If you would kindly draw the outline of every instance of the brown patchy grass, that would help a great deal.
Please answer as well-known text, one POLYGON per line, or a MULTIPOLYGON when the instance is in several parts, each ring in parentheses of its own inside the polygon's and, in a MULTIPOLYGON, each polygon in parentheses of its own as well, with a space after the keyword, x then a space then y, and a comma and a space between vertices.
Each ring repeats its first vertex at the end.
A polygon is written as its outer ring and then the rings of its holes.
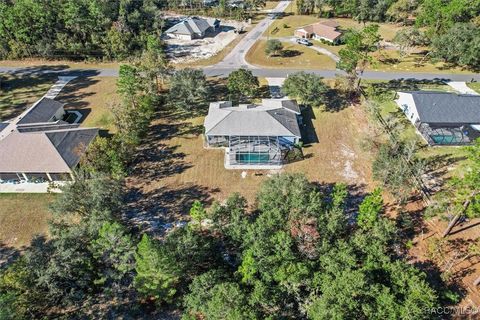
POLYGON ((472 71, 458 67, 452 66, 442 62, 431 62, 428 58, 424 60, 424 54, 420 53, 414 53, 404 57, 400 57, 400 53, 396 50, 382 50, 374 54, 376 63, 368 68, 371 70, 380 71, 418 72, 443 73, 454 73, 473 74, 472 71))
POLYGON ((97 127, 108 130, 114 131, 112 115, 109 107, 114 104, 119 102, 120 100, 116 92, 116 84, 117 78, 113 77, 79 77, 67 84, 56 99, 66 104, 66 109, 73 109, 81 111, 84 116, 82 126, 89 127, 97 127))
POLYGON ((36 58, 26 58, 28 59, 16 60, 4 60, 0 61, 0 66, 7 67, 22 67, 26 68, 31 67, 39 68, 48 67, 50 68, 55 67, 63 69, 89 69, 108 68, 106 69, 114 68, 118 68, 120 63, 119 62, 83 61, 78 62, 66 60, 51 60, 36 58))
POLYGON ((252 47, 247 54, 246 57, 247 62, 253 65, 272 68, 305 68, 330 69, 335 70, 335 62, 330 58, 306 46, 285 42, 283 43, 286 56, 282 56, 268 57, 265 53, 266 40, 258 40, 252 47))
POLYGON ((319 109, 306 113, 307 135, 310 141, 304 149, 307 159, 286 165, 281 171, 259 170, 228 170, 224 168, 224 149, 204 149, 203 124, 206 109, 205 105, 195 116, 191 116, 191 112, 181 112, 166 108, 158 112, 156 119, 152 124, 150 134, 139 153, 132 175, 127 179, 127 187, 131 192, 130 205, 138 212, 151 214, 162 219, 178 219, 178 215, 187 214, 193 200, 201 200, 208 206, 214 200, 222 201, 235 192, 241 193, 252 205, 255 200, 255 196, 261 184, 271 175, 280 172, 303 172, 310 180, 323 183, 346 182, 357 190, 370 190, 372 186, 370 163, 371 159, 370 152, 362 149, 362 143, 369 135, 369 129, 361 107, 350 107, 337 111, 323 111, 319 109), (246 176, 242 178, 242 171, 246 171, 246 176))
POLYGON ((279 1, 267 1, 266 0, 265 5, 263 9, 265 10, 269 10, 273 9, 278 5, 279 1))
POLYGON ((48 204, 54 199, 55 195, 47 194, 0 194, 0 244, 11 247, 20 248, 28 245, 35 234, 48 235, 48 226, 47 222, 51 215, 48 210, 48 204))
MULTIPOLYGON (((50 217, 47 206, 54 199, 54 195, 44 194, 0 194, 0 244, 9 247, 20 248, 28 245, 32 237, 36 234, 46 235, 48 230, 47 221, 50 217)), ((85 116, 82 126, 95 126, 112 130, 111 114, 108 108, 109 104, 117 101, 116 88, 116 78, 110 77, 95 77, 89 78, 78 78, 67 84, 56 99, 65 103, 67 108, 80 110, 85 116)), ((4 107, 0 109, 3 113, 14 114, 19 112, 42 96, 58 78, 55 76, 50 76, 45 79, 32 77, 10 79, 14 85, 6 94, 0 97, 0 105, 4 107)))
MULTIPOLYGON (((270 26, 269 30, 271 37, 288 37, 293 36, 296 28, 321 21, 326 19, 321 19, 314 15, 303 15, 289 14, 291 9, 287 7, 286 14, 283 18, 275 20, 270 26), (280 30, 273 34, 271 33, 276 27, 280 30), (285 23, 289 28, 284 28, 285 23)), ((395 35, 402 27, 394 24, 384 23, 377 23, 379 26, 379 32, 384 40, 391 41, 395 35)), ((364 23, 360 23, 352 19, 344 18, 332 18, 340 24, 340 29, 347 29, 351 28, 356 29, 361 29, 364 23)), ((293 6, 293 12, 295 12, 295 8, 293 6)))
MULTIPOLYGON (((441 62, 435 63, 428 60, 423 61, 423 54, 414 54, 401 58, 397 50, 384 50, 376 54, 379 61, 376 65, 372 65, 367 69, 379 71, 420 72, 443 73, 472 73, 471 71, 460 68, 447 65, 441 62)), ((314 15, 303 15, 289 14, 291 11, 296 12, 294 0, 291 5, 291 9, 287 8, 285 16, 272 22, 268 29, 265 31, 264 36, 268 35, 273 38, 277 38, 293 37, 296 28, 317 22, 323 20, 314 15)), ((386 41, 392 41, 396 33, 404 27, 390 23, 375 23, 379 25, 379 32, 382 38, 386 41)), ((365 25, 350 18, 332 18, 339 23, 341 29, 361 29, 365 25)), ((337 46, 333 46, 316 41, 314 41, 315 45, 322 47, 332 52, 337 55, 344 45, 337 46)), ((294 63, 290 67, 297 67, 298 65, 294 63)), ((318 67, 316 64, 311 67, 318 67)), ((264 44, 261 52, 263 53, 264 44)), ((256 60, 259 57, 255 56, 256 60)), ((286 64, 290 63, 287 60, 286 64)), ((310 65, 305 66, 310 68, 310 65)))
POLYGON ((2 75, 2 82, 0 94, 0 120, 6 120, 19 114, 32 104, 42 97, 57 80, 57 76, 53 75, 28 76, 22 76, 2 75))
POLYGON ((322 183, 333 183, 342 182, 362 189, 371 190, 373 184, 371 174, 372 154, 363 147, 365 140, 369 138, 372 133, 369 128, 366 116, 361 106, 351 106, 339 111, 324 111, 315 107, 306 118, 307 126, 310 117, 313 130, 308 130, 310 134, 315 134, 314 143, 307 143, 304 149, 305 160, 285 165, 285 172, 303 172, 312 181, 322 183))

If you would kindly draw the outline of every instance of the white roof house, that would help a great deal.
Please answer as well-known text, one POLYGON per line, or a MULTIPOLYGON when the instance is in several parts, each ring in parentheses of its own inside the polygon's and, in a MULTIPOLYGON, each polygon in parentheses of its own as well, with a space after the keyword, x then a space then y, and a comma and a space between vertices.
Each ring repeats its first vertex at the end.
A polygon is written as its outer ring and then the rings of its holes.
POLYGON ((263 99, 261 105, 250 104, 246 104, 233 107, 231 102, 215 102, 210 104, 209 111, 204 123, 206 135, 225 136, 280 136, 297 137, 299 140, 301 136, 297 118, 300 114, 300 110, 295 100, 263 99))
POLYGON ((278 168, 284 163, 285 155, 301 138, 301 133, 299 125, 300 115, 300 109, 295 100, 263 99, 261 104, 245 104, 234 107, 230 101, 214 102, 210 104, 209 111, 204 123, 206 142, 207 147, 221 147, 226 148, 225 168, 278 168))

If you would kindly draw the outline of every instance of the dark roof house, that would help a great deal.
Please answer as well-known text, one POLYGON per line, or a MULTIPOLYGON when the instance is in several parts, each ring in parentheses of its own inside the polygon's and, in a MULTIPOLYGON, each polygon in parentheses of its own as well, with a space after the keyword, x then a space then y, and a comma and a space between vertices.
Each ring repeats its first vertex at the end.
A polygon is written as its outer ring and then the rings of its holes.
POLYGON ((433 91, 415 91, 411 92, 397 92, 398 98, 396 102, 408 118, 416 127, 429 144, 434 145, 457 145, 468 144, 480 136, 480 95, 472 95, 433 91))
POLYGON ((26 113, 22 114, 19 118, 17 124, 29 124, 34 123, 49 122, 59 111, 63 113, 64 104, 61 103, 52 99, 46 98, 44 97, 35 103, 32 107, 28 109, 26 113))
POLYGON ((62 120, 65 114, 62 103, 48 98, 42 98, 16 118, 1 123, 0 128, 0 180, 28 179, 41 176, 52 180, 52 176, 65 175, 71 174, 73 169, 79 164, 81 158, 85 153, 89 145, 98 134, 98 128, 80 128, 78 124, 71 124, 62 120))
POLYGON ((166 30, 165 33, 168 36, 172 38, 185 39, 185 40, 198 39, 204 38, 208 33, 216 30, 220 25, 220 20, 211 18, 206 19, 197 17, 190 17, 183 20, 166 30))

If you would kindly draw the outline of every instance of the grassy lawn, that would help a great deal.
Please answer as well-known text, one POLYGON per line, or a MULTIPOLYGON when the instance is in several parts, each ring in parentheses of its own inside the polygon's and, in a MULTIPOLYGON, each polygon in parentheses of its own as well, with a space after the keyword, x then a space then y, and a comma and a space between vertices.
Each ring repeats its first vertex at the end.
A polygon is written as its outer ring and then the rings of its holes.
POLYGON ((355 189, 359 188, 364 191, 372 189, 374 185, 371 175, 372 154, 362 146, 371 135, 366 116, 362 108, 358 106, 351 106, 338 111, 327 111, 315 108, 304 113, 307 126, 307 137, 303 137, 307 142, 303 151, 306 156, 305 160, 285 165, 285 172, 303 172, 311 181, 322 183, 328 183, 344 182, 355 189))
POLYGON ((50 69, 54 68, 63 69, 71 68, 74 69, 83 69, 112 68, 117 69, 120 63, 116 62, 112 62, 90 61, 84 61, 78 62, 66 60, 50 60, 34 58, 28 58, 30 59, 16 60, 4 60, 0 61, 0 66, 5 67, 22 67, 27 68, 31 67, 36 69, 40 69, 44 67, 48 67, 50 69))
POLYGON ((382 50, 374 55, 376 59, 376 64, 372 65, 369 69, 379 71, 396 71, 421 72, 444 73, 461 73, 470 74, 473 72, 457 67, 452 67, 442 62, 432 63, 427 58, 424 62, 424 55, 419 53, 415 53, 405 57, 400 57, 399 51, 393 50, 382 50))
MULTIPOLYGON (((36 234, 46 234, 48 229, 47 221, 50 215, 47 209, 48 203, 53 200, 54 195, 44 194, 0 194, 0 244, 10 247, 18 248, 28 245, 32 237, 36 234)), ((85 116, 82 126, 95 126, 107 129, 112 129, 112 121, 108 105, 118 100, 116 94, 116 77, 96 77, 88 78, 82 77, 74 80, 65 86, 57 98, 60 101, 66 103, 66 108, 79 109, 85 116)), ((34 77, 15 78, 9 77, 5 83, 7 90, 0 97, 0 110, 2 119, 15 115, 42 96, 57 79, 56 75, 38 78, 34 77)))
POLYGON ((246 55, 246 61, 252 64, 265 67, 280 68, 306 68, 335 69, 335 62, 330 58, 308 47, 292 43, 286 42, 283 43, 286 56, 274 57, 268 57, 265 53, 266 40, 258 40, 252 47, 246 55))
MULTIPOLYGON (((416 141, 421 145, 418 155, 428 161, 431 160, 436 159, 453 160, 452 165, 446 173, 447 176, 460 172, 466 163, 464 159, 466 152, 462 147, 452 146, 428 146, 424 139, 420 135, 412 124, 408 120, 398 106, 393 100, 390 100, 380 103, 381 108, 380 112, 384 118, 391 117, 396 118, 401 121, 402 129, 399 138, 404 141, 416 141)), ((455 92, 450 86, 436 83, 420 83, 411 89, 419 90, 455 92)), ((368 82, 372 83, 375 81, 370 81, 368 82)))
MULTIPOLYGON (((289 8, 287 8, 285 16, 272 22, 267 32, 273 37, 288 37, 293 36, 296 28, 324 20, 326 19, 321 19, 314 15, 302 15, 290 14, 289 8)), ((402 28, 394 24, 383 23, 379 23, 379 32, 383 39, 388 41, 392 40, 396 33, 396 32, 402 28)), ((363 24, 353 20, 354 19, 338 18, 332 19, 336 21, 340 24, 340 29, 346 29, 350 28, 359 29, 363 27, 363 24)))
POLYGON ((473 82, 471 83, 467 83, 467 86, 476 91, 479 93, 480 93, 480 82, 473 82))
MULTIPOLYGON (((417 72, 448 73, 454 72, 457 73, 473 73, 470 71, 461 69, 461 68, 449 66, 441 62, 433 63, 428 60, 423 61, 424 55, 419 53, 404 57, 400 57, 398 50, 383 50, 375 55, 378 62, 367 69, 372 70, 382 71, 417 72)), ((314 15, 298 15, 291 13, 288 7, 285 16, 272 22, 266 31, 264 36, 283 38, 288 37, 293 37, 295 29, 299 27, 321 21, 321 19, 314 15)), ((378 23, 380 36, 386 41, 392 41, 395 35, 402 27, 395 24, 385 23, 378 23)), ((347 29, 351 28, 358 29, 362 28, 364 24, 348 18, 334 18, 340 25, 340 29, 347 29)), ((338 52, 345 46, 332 46, 315 41, 315 45, 325 48, 338 56, 338 52)), ((292 6, 292 12, 296 11, 294 3, 292 6)), ((295 67, 295 64, 290 67, 295 67)))
POLYGON ((44 95, 55 82, 57 80, 57 76, 53 75, 48 75, 21 77, 18 76, 2 75, 2 85, 0 93, 0 120, 6 120, 12 117, 16 116, 44 95))
POLYGON ((18 248, 23 246, 27 246, 34 235, 39 234, 46 235, 48 231, 48 226, 47 222, 50 216, 47 206, 54 199, 55 195, 45 194, 0 194, 0 243, 7 246, 18 248))
POLYGON ((263 9, 265 10, 269 10, 273 9, 278 5, 279 1, 266 1, 265 5, 263 9))
MULTIPOLYGON (((309 110, 305 111, 305 137, 306 145, 304 151, 307 159, 286 165, 281 171, 273 170, 225 170, 224 165, 224 149, 205 149, 202 132, 206 110, 204 106, 198 115, 192 116, 191 112, 176 111, 169 108, 159 111, 152 125, 151 132, 138 158, 139 162, 134 167, 133 174, 127 180, 127 187, 135 192, 136 199, 133 204, 139 213, 147 213, 167 220, 187 213, 193 201, 197 199, 209 204, 214 200, 222 201, 236 191, 247 198, 250 204, 254 203, 256 193, 261 183, 271 175, 281 172, 304 172, 309 179, 321 183, 345 182, 356 188, 369 190, 373 187, 370 168, 371 158, 370 152, 362 148, 363 142, 370 137, 369 129, 362 107, 348 107, 338 111, 309 110)), ((222 88, 214 88, 217 92, 221 92, 222 88)))
POLYGON ((56 99, 66 104, 66 109, 72 109, 79 110, 84 116, 82 126, 89 127, 98 127, 103 129, 114 130, 112 116, 109 107, 114 104, 119 102, 119 98, 116 93, 116 84, 117 78, 113 77, 81 77, 74 80, 67 84, 56 99))

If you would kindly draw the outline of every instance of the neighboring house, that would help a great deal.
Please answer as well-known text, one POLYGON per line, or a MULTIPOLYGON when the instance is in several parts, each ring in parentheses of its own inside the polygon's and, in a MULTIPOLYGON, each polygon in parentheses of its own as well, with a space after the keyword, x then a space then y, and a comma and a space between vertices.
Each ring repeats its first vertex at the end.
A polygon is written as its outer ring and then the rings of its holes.
POLYGON ((324 21, 308 25, 301 27, 295 30, 294 34, 296 37, 309 39, 320 40, 324 40, 335 44, 339 42, 342 32, 338 30, 339 25, 336 21, 332 20, 324 21))
POLYGON ((201 39, 207 35, 215 32, 220 26, 220 20, 212 18, 207 18, 207 19, 196 17, 190 17, 183 20, 166 30, 165 33, 168 37, 173 38, 184 40, 201 39))
POLYGON ((442 92, 422 91, 416 91, 412 92, 397 92, 398 98, 396 102, 409 120, 417 129, 430 145, 460 145, 469 144, 475 139, 480 137, 480 96, 442 92))
POLYGON ((245 168, 280 168, 284 162, 286 154, 301 138, 299 124, 301 120, 300 109, 295 100, 263 99, 261 105, 249 104, 240 105, 234 107, 230 101, 210 103, 208 114, 204 122, 206 143, 207 147, 220 147, 225 148, 225 165, 226 169, 245 168))
POLYGON ((73 124, 63 121, 66 116, 63 103, 47 98, 43 98, 19 116, 9 121, 0 123, 0 182, 40 181, 62 181, 71 180, 72 170, 77 166, 89 145, 98 134, 98 128, 79 128, 79 124, 73 124))
POLYGON ((218 0, 203 0, 203 5, 208 7, 209 6, 214 6, 218 4, 218 0))
POLYGON ((239 8, 243 9, 247 7, 246 6, 245 0, 228 0, 226 5, 232 8, 239 8))

